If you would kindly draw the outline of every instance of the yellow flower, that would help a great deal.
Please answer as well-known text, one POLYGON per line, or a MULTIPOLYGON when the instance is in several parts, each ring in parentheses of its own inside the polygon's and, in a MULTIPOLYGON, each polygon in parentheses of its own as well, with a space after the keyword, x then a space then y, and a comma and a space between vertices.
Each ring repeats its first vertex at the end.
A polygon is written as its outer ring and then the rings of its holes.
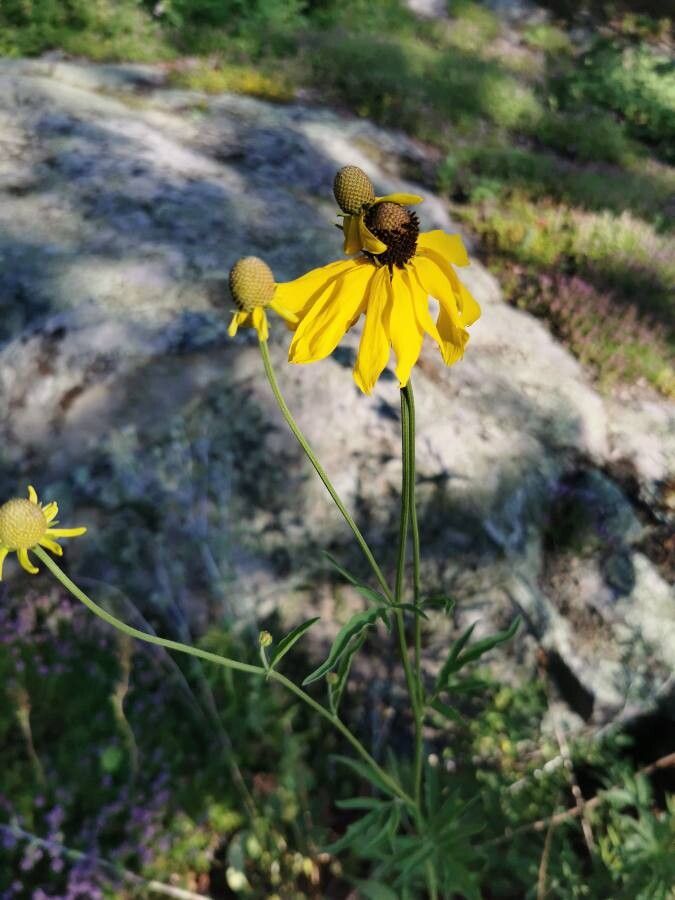
POLYGON ((361 212, 348 214, 357 220, 360 242, 364 233, 359 224, 362 218, 365 229, 384 248, 376 251, 365 241, 357 249, 363 250, 360 257, 320 267, 291 282, 277 285, 276 298, 299 317, 299 321, 289 351, 289 360, 294 363, 306 363, 320 360, 332 353, 345 333, 363 313, 366 317, 354 370, 355 381, 363 392, 370 393, 389 359, 391 346, 397 358, 396 372, 401 388, 407 384, 412 368, 418 360, 425 333, 438 343, 445 364, 451 365, 462 358, 469 335, 466 329, 480 317, 480 307, 456 274, 453 266, 467 266, 469 262, 461 237, 437 230, 420 234, 416 215, 397 202, 383 198, 364 199, 362 194, 350 198, 353 210, 361 202, 361 212), (434 322, 429 307, 429 296, 438 300, 439 312, 434 322))
POLYGON ((267 317, 265 310, 269 306, 291 325, 298 323, 297 317, 290 310, 286 309, 276 300, 276 287, 273 274, 265 262, 257 257, 250 256, 239 259, 230 270, 229 284, 232 297, 238 309, 234 314, 227 333, 234 338, 239 327, 254 327, 260 339, 266 341, 269 333, 267 317))
POLYGON ((53 538, 77 537, 85 533, 87 529, 83 527, 69 528, 55 528, 50 526, 57 524, 58 507, 56 502, 49 503, 44 506, 39 503, 34 487, 28 486, 28 500, 19 498, 12 499, 0 506, 0 581, 4 562, 8 553, 15 552, 22 567, 31 574, 35 574, 39 571, 30 561, 28 551, 38 545, 61 557, 63 552, 61 547, 53 538))

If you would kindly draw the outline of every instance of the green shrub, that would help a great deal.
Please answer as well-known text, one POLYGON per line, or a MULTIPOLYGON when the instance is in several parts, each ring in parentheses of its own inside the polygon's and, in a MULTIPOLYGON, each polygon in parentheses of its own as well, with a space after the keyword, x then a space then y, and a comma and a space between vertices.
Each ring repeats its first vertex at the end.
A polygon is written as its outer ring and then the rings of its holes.
POLYGON ((561 153, 585 162, 598 161, 606 161, 612 163, 620 163, 630 160, 632 153, 631 143, 627 140, 623 125, 610 114, 601 110, 587 108, 579 112, 562 113, 548 112, 537 122, 533 132, 535 139, 561 153))
POLYGON ((675 65, 670 57, 658 52, 646 44, 625 47, 619 43, 600 41, 582 57, 571 71, 557 82, 556 89, 561 102, 570 108, 583 102, 610 109, 624 119, 631 134, 641 140, 653 144, 666 159, 675 160, 675 65))
POLYGON ((454 46, 467 51, 479 51, 489 42, 497 38, 501 31, 501 23, 498 17, 484 6, 470 0, 453 0, 449 5, 449 10, 451 17, 446 29, 447 40, 454 46))
POLYGON ((563 29, 549 24, 541 23, 527 26, 523 32, 523 38, 528 45, 536 49, 542 50, 549 54, 556 54, 571 53, 573 45, 569 36, 563 29))
POLYGON ((369 117, 380 123, 395 125, 415 132, 424 118, 428 100, 425 95, 424 74, 430 56, 426 50, 412 42, 376 39, 369 35, 348 35, 334 32, 312 41, 310 60, 313 81, 321 86, 326 95, 341 103, 345 103, 359 115, 369 117))

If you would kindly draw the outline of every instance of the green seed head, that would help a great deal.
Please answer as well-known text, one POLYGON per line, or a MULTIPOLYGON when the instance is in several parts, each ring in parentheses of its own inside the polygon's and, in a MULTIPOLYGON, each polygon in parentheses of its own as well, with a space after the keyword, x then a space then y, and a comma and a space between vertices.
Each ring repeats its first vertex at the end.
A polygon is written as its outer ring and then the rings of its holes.
POLYGON ((342 211, 348 214, 355 215, 359 214, 364 206, 372 203, 375 199, 374 189, 372 183, 364 171, 357 166, 349 165, 339 170, 335 176, 333 189, 335 198, 342 211))
POLYGON ((242 311, 250 312, 255 308, 268 306, 273 298, 275 287, 274 276, 268 265, 258 257, 250 256, 239 259, 231 269, 229 277, 229 287, 236 306, 242 311))

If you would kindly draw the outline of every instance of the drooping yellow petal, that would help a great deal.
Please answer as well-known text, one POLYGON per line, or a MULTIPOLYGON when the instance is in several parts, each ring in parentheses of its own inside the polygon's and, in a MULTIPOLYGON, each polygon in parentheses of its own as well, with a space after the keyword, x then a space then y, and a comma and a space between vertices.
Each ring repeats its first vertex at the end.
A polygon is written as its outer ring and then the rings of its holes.
POLYGON ((259 339, 263 341, 267 341, 269 336, 268 322, 265 310, 263 307, 256 307, 251 314, 252 325, 257 331, 259 339))
POLYGON ((303 319, 297 329, 289 350, 289 361, 293 363, 306 363, 320 360, 332 353, 342 337, 365 306, 368 294, 368 284, 377 272, 376 267, 369 260, 361 259, 347 272, 332 281, 303 319))
POLYGON ((427 248, 418 251, 418 257, 429 259, 440 269, 452 287, 455 295, 457 306, 461 316, 462 322, 465 326, 469 326, 480 318, 481 312, 480 306, 462 282, 452 266, 437 252, 427 248))
POLYGON ((6 547, 0 547, 0 581, 2 581, 3 566, 6 557, 10 550, 6 547))
POLYGON ((385 253, 387 249, 387 245, 374 235, 367 227, 365 223, 365 216, 362 212, 358 218, 358 226, 359 232, 358 236, 359 244, 358 248, 373 254, 378 254, 385 253))
POLYGON ((404 387, 408 382, 412 368, 418 360, 422 345, 424 332, 415 313, 415 301, 411 291, 410 280, 405 277, 406 273, 396 269, 393 273, 389 287, 390 301, 387 309, 388 333, 397 358, 396 373, 400 387, 404 387))
POLYGON ((435 231, 425 232, 420 234, 418 240, 418 248, 431 250, 437 253, 445 260, 449 263, 459 266, 465 266, 469 265, 469 258, 461 237, 459 234, 448 234, 441 230, 433 230, 435 231))
POLYGON ((416 312, 422 317, 421 324, 439 345, 445 364, 452 365, 462 357, 469 337, 462 324, 451 285, 444 277, 442 272, 432 261, 416 255, 411 268, 425 296, 424 303, 416 302, 416 312), (439 314, 431 332, 429 329, 430 316, 427 297, 428 293, 439 302, 439 314))
POLYGON ((47 537, 43 537, 39 542, 40 546, 41 546, 51 551, 54 555, 59 556, 63 556, 63 550, 61 546, 53 540, 47 537))
POLYGON ((423 202, 423 198, 417 195, 405 193, 394 193, 380 197, 376 197, 374 203, 389 202, 404 206, 416 205, 423 202))
POLYGON ((302 318, 315 301, 317 297, 321 295, 331 281, 358 264, 357 260, 340 260, 311 270, 302 276, 292 281, 277 284, 274 299, 286 309, 302 318))
POLYGON ((28 498, 32 504, 38 504, 38 499, 37 494, 33 486, 29 484, 28 489, 28 498))
POLYGON ((350 255, 360 252, 361 249, 359 237, 359 215, 354 215, 346 214, 343 222, 344 242, 343 248, 345 254, 350 255))
POLYGON ((390 290, 388 286, 389 272, 386 267, 380 267, 371 280, 367 303, 365 323, 359 346, 356 363, 353 374, 357 386, 367 395, 371 392, 378 378, 388 361, 390 349, 384 322, 384 316, 390 297, 390 290))
POLYGON ((80 536, 86 533, 87 529, 86 527, 77 527, 73 528, 50 528, 45 531, 45 535, 53 538, 74 537, 80 536))
POLYGON ((463 357, 465 348, 469 338, 469 334, 465 329, 457 327, 448 314, 443 304, 439 304, 439 314, 437 320, 437 326, 441 339, 440 345, 443 358, 446 365, 452 365, 458 361, 463 357))
POLYGON ((232 337, 236 336, 239 328, 246 323, 246 320, 249 314, 243 311, 238 311, 233 313, 232 319, 228 328, 228 335, 232 337))
POLYGON ((53 521, 58 514, 58 504, 53 501, 44 506, 42 510, 46 520, 49 523, 53 521))
POLYGON ((459 311, 456 296, 451 283, 446 276, 445 271, 438 266, 431 258, 418 253, 411 262, 410 266, 414 272, 423 288, 440 303, 444 305, 449 316, 455 322, 456 326, 461 328, 463 324, 459 311))
POLYGON ((39 569, 32 564, 28 555, 28 551, 24 548, 19 548, 17 552, 18 559, 22 567, 30 574, 38 574, 39 569))

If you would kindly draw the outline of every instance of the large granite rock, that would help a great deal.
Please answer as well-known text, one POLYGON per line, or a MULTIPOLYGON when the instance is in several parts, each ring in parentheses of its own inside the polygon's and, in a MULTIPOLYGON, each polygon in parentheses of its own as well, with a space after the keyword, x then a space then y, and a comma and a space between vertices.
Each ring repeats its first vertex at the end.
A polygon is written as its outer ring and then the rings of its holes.
MULTIPOLYGON (((264 376, 254 336, 227 339, 226 270, 240 254, 264 255, 281 281, 341 254, 330 185, 336 168, 351 161, 369 171, 379 192, 406 188, 424 193, 423 226, 456 230, 442 202, 397 175, 425 162, 423 151, 412 141, 359 120, 300 105, 278 106, 231 95, 212 97, 166 89, 160 69, 4 61, 0 66, 0 486, 3 497, 34 483, 45 497, 59 497, 65 519, 92 525, 88 539, 73 542, 67 556, 70 569, 101 594, 114 584, 168 631, 184 635, 224 616, 251 623, 278 608, 288 622, 321 610, 326 638, 354 598, 332 583, 319 551, 329 548, 354 569, 367 573, 346 529, 281 419, 264 376)), ((484 632, 522 612, 528 627, 513 646, 510 666, 528 663, 539 644, 558 662, 565 694, 581 717, 600 724, 628 708, 649 708, 675 664, 675 603, 663 550, 675 445, 674 406, 656 398, 603 398, 541 323, 503 303, 497 281, 476 261, 464 277, 483 307, 464 361, 448 371, 428 346, 416 371, 419 493, 427 588, 453 591, 459 600, 454 626, 478 619, 484 632)), ((272 351, 286 400, 387 568, 392 566, 400 475, 398 393, 394 376, 382 378, 371 399, 359 395, 349 374, 359 334, 351 334, 333 358, 306 368, 285 364, 286 329, 275 321, 272 351)), ((432 668, 448 643, 449 626, 439 619, 432 628, 428 663, 432 668)), ((25 583, 8 562, 11 590, 20 595, 25 583)))

